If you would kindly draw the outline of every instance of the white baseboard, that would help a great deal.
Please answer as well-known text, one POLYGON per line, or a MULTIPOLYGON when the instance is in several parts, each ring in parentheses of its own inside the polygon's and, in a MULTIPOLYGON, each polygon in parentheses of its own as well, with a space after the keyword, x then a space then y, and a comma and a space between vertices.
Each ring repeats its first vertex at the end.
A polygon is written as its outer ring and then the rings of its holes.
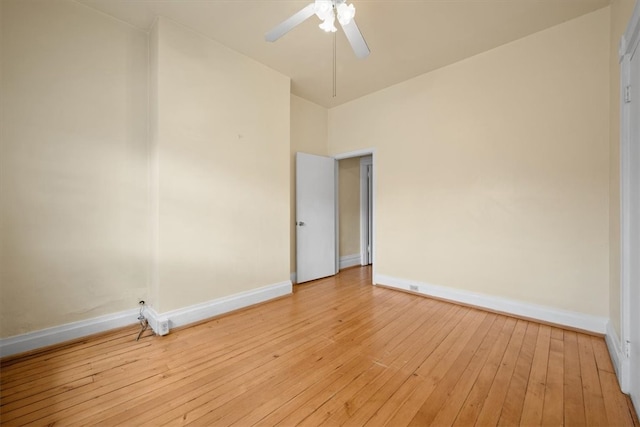
POLYGON ((345 256, 341 256, 339 260, 339 268, 340 270, 351 267, 361 265, 361 256, 358 252, 358 254, 347 255, 345 256))
POLYGON ((579 313, 510 299, 440 286, 409 280, 396 278, 379 274, 375 274, 374 283, 400 289, 455 302, 504 313, 591 332, 599 334, 606 334, 608 318, 579 313))
POLYGON ((156 333, 160 335, 164 335, 166 331, 159 330, 159 321, 168 320, 169 325, 169 329, 186 325, 200 321, 226 313, 290 294, 292 293, 292 285, 291 281, 284 281, 279 283, 224 297, 183 308, 161 313, 157 313, 154 309, 148 309, 147 314, 149 324, 156 333))
POLYGON ((619 384, 623 393, 629 393, 629 358, 627 358, 623 349, 623 345, 617 333, 610 322, 608 321, 606 331, 605 340, 609 351, 619 384))
MULTIPOLYGON (((0 339, 0 357, 5 357, 72 340, 122 327, 136 324, 138 320, 139 309, 133 309, 121 312, 58 326, 8 338, 0 339)), ((164 331, 159 327, 160 321, 168 321, 169 328, 182 326, 282 296, 292 293, 292 285, 289 280, 279 283, 225 297, 184 308, 163 313, 158 313, 150 307, 145 309, 144 313, 147 318, 152 329, 159 335, 164 335, 168 330, 164 331)))
MULTIPOLYGON (((340 257, 339 262, 339 270, 341 270, 350 267, 361 265, 361 254, 353 254, 349 255, 340 257)), ((297 272, 290 272, 290 279, 293 284, 297 283, 297 272)))
POLYGON ((0 339, 0 357, 4 357, 21 353, 44 347, 53 345, 118 328, 135 324, 139 313, 139 309, 133 309, 112 314, 66 324, 7 338, 0 339))

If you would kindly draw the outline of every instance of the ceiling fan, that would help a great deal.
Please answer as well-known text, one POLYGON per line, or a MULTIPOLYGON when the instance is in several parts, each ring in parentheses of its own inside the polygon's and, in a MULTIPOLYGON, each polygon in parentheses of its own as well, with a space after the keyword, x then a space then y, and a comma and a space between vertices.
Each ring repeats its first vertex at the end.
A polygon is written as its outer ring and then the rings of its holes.
POLYGON ((370 51, 354 19, 355 13, 355 7, 351 4, 347 5, 345 0, 316 0, 281 23, 274 28, 265 35, 265 41, 274 42, 292 29, 306 20, 315 14, 323 22, 318 26, 326 32, 336 32, 335 22, 336 16, 355 54, 359 58, 364 58, 368 56, 370 51))

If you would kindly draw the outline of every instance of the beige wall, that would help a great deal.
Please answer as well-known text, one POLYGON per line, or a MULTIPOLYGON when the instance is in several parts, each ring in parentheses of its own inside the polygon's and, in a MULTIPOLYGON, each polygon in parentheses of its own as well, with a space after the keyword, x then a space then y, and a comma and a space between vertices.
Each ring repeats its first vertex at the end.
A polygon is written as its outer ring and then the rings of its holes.
MULTIPOLYGON (((133 308, 138 298, 150 299, 161 312, 285 280, 295 268, 294 152, 328 155, 375 146, 378 166, 377 269, 383 274, 610 317, 619 332, 619 186, 617 42, 634 7, 632 0, 616 0, 607 8, 327 111, 322 107, 289 94, 288 78, 170 21, 160 20, 150 35, 71 1, 1 0, 2 43, 0 179, 0 338, 133 308)), ((355 253, 341 241, 341 255, 355 253)))
POLYGON ((2 116, 0 164, 0 338, 137 307, 137 298, 146 297, 148 277, 147 166, 146 136, 147 122, 147 35, 142 32, 71 1, 24 1, 2 0, 2 76, 0 85, 2 116))
POLYGON ((606 8, 362 98, 329 111, 329 153, 339 153, 369 147, 376 147, 377 201, 376 267, 378 273, 600 316, 609 315, 609 200, 609 12, 606 8))
POLYGON ((74 2, 62 1, 2 1, 2 126, 0 243, 1 338, 137 307, 138 298, 148 299, 159 313, 288 280, 289 246, 289 78, 162 18, 149 35, 74 2))
POLYGON ((611 19, 610 24, 610 135, 609 162, 610 167, 609 182, 609 200, 610 222, 609 232, 610 246, 609 254, 610 272, 609 277, 610 319, 615 330, 621 337, 620 322, 621 318, 620 297, 620 71, 618 49, 620 40, 632 15, 635 0, 612 0, 610 8, 611 19))
POLYGON ((327 117, 328 109, 291 94, 290 98, 291 102, 290 159, 290 214, 289 218, 290 228, 290 272, 296 272, 295 213, 295 152, 301 152, 318 155, 327 155, 327 117))
POLYGON ((358 254, 360 253, 360 158, 351 158, 339 160, 339 253, 341 257, 358 254))
POLYGON ((157 152, 158 182, 158 273, 156 286, 159 297, 154 303, 156 310, 162 312, 289 280, 289 165, 290 111, 289 78, 169 20, 161 18, 157 23, 157 97, 157 131, 152 145, 157 152))

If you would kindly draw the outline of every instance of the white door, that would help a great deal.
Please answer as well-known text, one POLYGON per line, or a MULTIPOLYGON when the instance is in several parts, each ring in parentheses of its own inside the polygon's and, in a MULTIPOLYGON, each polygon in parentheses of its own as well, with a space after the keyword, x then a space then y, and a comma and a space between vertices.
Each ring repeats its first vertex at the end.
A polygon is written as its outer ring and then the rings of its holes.
POLYGON ((629 327, 630 345, 629 357, 630 375, 630 395, 636 409, 640 412, 640 261, 640 216, 640 166, 640 61, 640 50, 636 41, 635 51, 632 56, 630 66, 630 82, 629 89, 630 93, 629 114, 629 137, 633 158, 632 163, 635 170, 633 176, 636 182, 632 185, 634 192, 632 196, 633 211, 636 215, 631 220, 633 224, 631 229, 634 234, 632 238, 632 247, 634 251, 632 256, 637 257, 634 261, 634 266, 630 281, 629 304, 630 323, 629 327))
POLYGON ((336 159, 303 153, 296 153, 296 279, 300 283, 337 274, 336 253, 336 159))

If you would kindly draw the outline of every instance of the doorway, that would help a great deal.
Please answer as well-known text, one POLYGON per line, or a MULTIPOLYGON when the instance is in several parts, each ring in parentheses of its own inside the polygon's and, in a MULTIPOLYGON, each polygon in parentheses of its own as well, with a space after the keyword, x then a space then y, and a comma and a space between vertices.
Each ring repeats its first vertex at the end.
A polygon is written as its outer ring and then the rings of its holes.
POLYGON ((339 236, 338 240, 339 264, 339 270, 359 265, 363 266, 372 264, 372 217, 373 168, 371 156, 345 158, 338 161, 338 214, 339 236))
POLYGON ((342 154, 332 157, 317 156, 304 153, 296 152, 296 197, 295 206, 296 272, 292 274, 292 282, 301 283, 337 273, 340 269, 360 265, 372 265, 372 283, 375 283, 375 217, 376 197, 375 150, 370 149, 342 154), (347 191, 340 191, 340 163, 343 159, 355 167, 351 169, 354 184, 348 190, 355 205, 350 214, 356 219, 355 225, 351 225, 348 230, 351 234, 351 241, 356 243, 349 250, 340 250, 340 236, 344 237, 346 229, 340 234, 340 212, 345 203, 340 203, 340 195, 347 191), (326 266, 319 272, 318 258, 327 258, 326 266), (368 178, 362 184, 362 169, 368 178), (320 231, 313 233, 316 226, 320 227, 320 231), (361 196, 364 187, 367 197, 361 196), (313 171, 322 170, 322 176, 313 171), (367 221, 359 221, 364 215, 367 221), (327 189, 319 194, 315 194, 322 189, 327 189), (367 255, 363 261, 363 251, 367 255), (336 198, 329 196, 338 193, 336 198), (367 231, 360 232, 365 226, 367 231), (364 156, 369 158, 361 161, 364 156), (332 166, 337 162, 337 168, 332 166), (321 219, 314 216, 320 215, 321 219))
POLYGON ((376 183, 375 162, 375 149, 366 149, 334 156, 338 160, 339 198, 338 208, 339 226, 339 269, 360 265, 373 265, 373 271, 372 278, 375 278, 375 187, 376 183))

